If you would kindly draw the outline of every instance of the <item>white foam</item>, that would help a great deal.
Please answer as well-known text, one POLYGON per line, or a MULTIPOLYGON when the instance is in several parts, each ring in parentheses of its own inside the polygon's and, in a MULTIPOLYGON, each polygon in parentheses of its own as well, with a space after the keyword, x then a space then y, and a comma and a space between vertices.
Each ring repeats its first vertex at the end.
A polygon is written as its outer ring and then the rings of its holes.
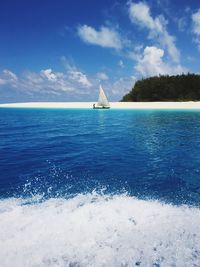
POLYGON ((16 198, 0 200, 0 266, 7 267, 22 267, 57 266, 86 266, 103 267, 146 266, 200 266, 200 210, 197 208, 190 208, 185 206, 177 207, 153 201, 146 201, 140 200, 124 195, 117 195, 112 197, 93 194, 88 194, 84 195, 79 195, 70 199, 50 199, 41 203, 25 204, 25 200, 15 199, 16 198))

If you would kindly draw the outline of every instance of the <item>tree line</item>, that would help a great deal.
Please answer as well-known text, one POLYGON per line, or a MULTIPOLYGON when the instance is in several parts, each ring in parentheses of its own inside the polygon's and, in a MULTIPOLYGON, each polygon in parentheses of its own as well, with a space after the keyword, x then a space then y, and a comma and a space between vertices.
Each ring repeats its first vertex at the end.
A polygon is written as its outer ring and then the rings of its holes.
POLYGON ((162 75, 148 78, 137 81, 132 89, 128 94, 124 95, 121 101, 130 102, 132 101, 135 102, 145 101, 143 102, 152 101, 195 101, 200 100, 200 75, 196 74, 192 74, 188 73, 189 74, 175 75, 171 76, 167 75, 162 75))

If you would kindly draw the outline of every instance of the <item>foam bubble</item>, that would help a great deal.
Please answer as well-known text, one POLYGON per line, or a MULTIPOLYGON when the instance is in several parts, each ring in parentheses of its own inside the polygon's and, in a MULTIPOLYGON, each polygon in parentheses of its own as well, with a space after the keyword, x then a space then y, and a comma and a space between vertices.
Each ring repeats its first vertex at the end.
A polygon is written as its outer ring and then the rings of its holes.
POLYGON ((14 266, 18 267, 61 266, 68 266, 72 267, 85 266, 105 267, 144 266, 200 266, 200 209, 183 206, 178 207, 153 201, 140 200, 126 195, 106 196, 95 194, 77 195, 70 199, 55 198, 40 202, 35 201, 29 205, 27 200, 13 198, 0 200, 0 252, 1 266, 8 267, 14 266))

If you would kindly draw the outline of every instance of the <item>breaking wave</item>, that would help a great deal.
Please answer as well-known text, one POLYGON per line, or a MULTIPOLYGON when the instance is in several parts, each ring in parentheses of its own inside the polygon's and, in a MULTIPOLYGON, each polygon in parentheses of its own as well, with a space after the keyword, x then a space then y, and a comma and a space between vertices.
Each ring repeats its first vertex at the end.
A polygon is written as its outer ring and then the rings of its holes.
POLYGON ((0 200, 0 252, 1 266, 8 267, 14 266, 19 267, 61 266, 78 267, 90 266, 97 267, 160 266, 200 266, 200 209, 186 206, 175 206, 154 201, 141 200, 124 194, 111 196, 94 193, 89 193, 78 195, 68 199, 60 198, 53 198, 43 201, 36 197, 29 199, 10 198, 0 200))

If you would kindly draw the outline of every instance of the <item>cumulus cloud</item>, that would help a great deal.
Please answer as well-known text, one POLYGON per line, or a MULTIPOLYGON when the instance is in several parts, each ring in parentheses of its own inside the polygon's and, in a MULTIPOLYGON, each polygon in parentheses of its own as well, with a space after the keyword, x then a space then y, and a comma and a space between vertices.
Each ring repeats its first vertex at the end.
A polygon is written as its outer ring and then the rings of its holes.
POLYGON ((6 69, 2 71, 4 72, 3 73, 4 77, 8 79, 9 80, 16 81, 17 79, 17 75, 14 73, 6 69))
POLYGON ((55 71, 51 68, 44 69, 38 72, 28 71, 22 73, 17 76, 16 74, 9 70, 0 71, 0 91, 1 97, 0 102, 3 101, 3 95, 4 97, 4 102, 7 99, 11 100, 13 94, 13 100, 21 101, 25 100, 38 101, 47 101, 52 100, 63 101, 64 99, 68 99, 68 101, 78 101, 82 100, 86 101, 95 101, 98 97, 99 82, 103 85, 109 98, 117 101, 132 88, 135 82, 135 76, 125 77, 117 77, 109 78, 105 72, 97 72, 96 74, 88 76, 76 68, 76 66, 66 61, 66 72, 59 72, 55 71))
POLYGON ((164 50, 156 47, 154 46, 150 46, 152 47, 147 46, 143 51, 143 55, 139 58, 135 67, 135 69, 138 73, 144 77, 153 76, 161 74, 169 74, 169 75, 174 74, 178 74, 188 71, 184 68, 179 64, 175 64, 167 62, 164 62, 163 58, 164 56, 164 50))
POLYGON ((47 69, 45 70, 41 70, 41 72, 40 72, 42 77, 47 78, 47 80, 52 81, 56 81, 57 79, 57 75, 56 77, 55 73, 53 73, 52 69, 47 69))
POLYGON ((33 72, 27 71, 21 74, 17 78, 17 75, 9 70, 3 70, 0 74, 0 86, 6 88, 4 87, 15 88, 19 92, 23 92, 28 94, 37 93, 60 94, 63 92, 69 92, 73 91, 78 94, 79 93, 88 93, 88 89, 93 85, 89 80, 86 75, 76 68, 70 68, 65 72, 55 72, 50 68, 42 70, 39 72, 33 72))
POLYGON ((78 82, 78 83, 87 88, 90 88, 92 85, 91 81, 88 78, 86 74, 85 74, 77 68, 74 64, 69 62, 65 57, 62 57, 61 59, 66 69, 68 76, 68 78, 72 81, 78 82))
POLYGON ((92 27, 85 25, 78 27, 78 34, 81 39, 85 42, 89 44, 98 45, 102 47, 112 48, 117 49, 121 49, 122 47, 122 42, 119 33, 114 29, 103 26, 101 26, 99 30, 97 30, 92 27))
POLYGON ((87 76, 80 71, 70 71, 69 74, 69 79, 72 79, 70 80, 76 81, 82 85, 86 87, 91 87, 92 85, 90 81, 88 80, 87 76))
POLYGON ((194 40, 197 45, 199 50, 200 50, 200 8, 198 11, 192 14, 193 28, 193 33, 196 37, 195 40, 194 40))
POLYGON ((167 49, 168 53, 173 61, 175 62, 179 62, 180 56, 180 54, 175 44, 175 38, 168 33, 167 28, 167 22, 163 16, 158 16, 154 18, 151 15, 149 6, 146 3, 142 2, 135 3, 131 2, 129 6, 129 16, 132 22, 133 23, 137 24, 140 26, 149 30, 149 38, 156 40, 165 48, 167 49))

